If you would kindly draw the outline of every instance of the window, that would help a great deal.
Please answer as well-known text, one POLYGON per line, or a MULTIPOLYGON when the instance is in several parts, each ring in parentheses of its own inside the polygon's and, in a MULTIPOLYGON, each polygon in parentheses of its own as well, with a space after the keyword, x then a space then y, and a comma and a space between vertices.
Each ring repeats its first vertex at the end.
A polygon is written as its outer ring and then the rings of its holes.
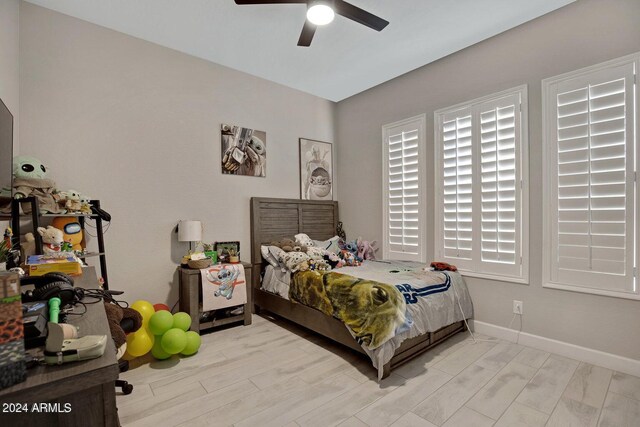
POLYGON ((637 100, 638 95, 637 76, 640 55, 637 54, 543 81, 543 100, 545 167, 544 199, 548 201, 544 217, 544 286, 590 293, 639 299, 636 274, 638 233, 637 218, 638 191, 636 182, 638 118, 637 100))
POLYGON ((426 115, 419 116, 383 126, 383 217, 384 227, 383 258, 392 259, 426 262, 426 255, 424 246, 425 236, 425 182, 424 164, 426 159, 424 150, 425 140, 426 115))
POLYGON ((436 190, 436 259, 454 264, 466 275, 526 283, 528 279, 528 241, 528 198, 526 177, 527 159, 527 86, 523 86, 435 112, 436 190))

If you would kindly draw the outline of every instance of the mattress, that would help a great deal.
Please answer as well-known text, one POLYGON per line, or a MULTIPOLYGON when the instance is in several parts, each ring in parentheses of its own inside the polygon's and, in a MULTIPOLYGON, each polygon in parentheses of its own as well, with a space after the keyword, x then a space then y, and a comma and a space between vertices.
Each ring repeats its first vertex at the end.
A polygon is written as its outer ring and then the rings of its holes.
MULTIPOLYGON (((377 368, 381 379, 383 367, 393 356, 396 349, 406 340, 430 332, 434 332, 446 326, 473 316, 473 306, 465 281, 458 272, 432 272, 426 264, 398 261, 365 261, 360 267, 344 267, 333 271, 336 273, 347 274, 355 277, 384 283, 395 286, 404 296, 406 303, 406 314, 411 321, 409 325, 379 347, 370 349, 363 345, 363 349, 371 359, 373 366, 377 368)), ((292 273, 268 265, 262 283, 262 289, 288 299, 292 273)))

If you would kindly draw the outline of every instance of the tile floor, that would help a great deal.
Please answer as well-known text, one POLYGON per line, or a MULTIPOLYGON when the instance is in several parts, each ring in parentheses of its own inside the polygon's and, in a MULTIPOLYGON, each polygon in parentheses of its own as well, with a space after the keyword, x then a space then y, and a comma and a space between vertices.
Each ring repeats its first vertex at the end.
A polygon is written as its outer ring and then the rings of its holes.
POLYGON ((232 328, 204 335, 201 351, 194 357, 145 363, 120 376, 135 385, 133 395, 117 397, 121 423, 125 426, 288 426, 416 426, 509 426, 640 426, 640 378, 519 345, 481 336, 482 341, 471 343, 468 333, 461 333, 393 371, 391 375, 380 383, 376 382, 376 372, 362 356, 287 322, 255 316, 252 326, 232 328))

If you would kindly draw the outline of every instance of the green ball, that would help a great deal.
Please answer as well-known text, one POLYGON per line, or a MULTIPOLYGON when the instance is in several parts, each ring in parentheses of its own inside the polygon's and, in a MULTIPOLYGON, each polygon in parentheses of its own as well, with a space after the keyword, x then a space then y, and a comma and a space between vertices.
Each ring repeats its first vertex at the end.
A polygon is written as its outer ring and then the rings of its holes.
POLYGON ((193 355, 199 350, 201 343, 201 337, 197 332, 193 331, 187 331, 186 334, 187 343, 185 347, 180 354, 187 356, 193 355))
POLYGON ((174 320, 173 316, 170 312, 162 310, 154 313, 151 317, 148 324, 149 331, 154 335, 163 335, 167 331, 172 328, 174 320))
POLYGON ((159 360, 163 360, 167 359, 171 357, 171 354, 168 353, 163 350, 161 344, 161 337, 156 337, 154 344, 151 350, 153 357, 159 360))
POLYGON ((189 329, 191 325, 191 319, 190 315, 184 312, 179 312, 174 315, 173 316, 173 328, 178 328, 184 331, 190 330, 189 329))
POLYGON ((187 337, 185 332, 181 329, 176 328, 172 328, 165 333, 160 339, 161 343, 161 347, 166 353, 171 354, 177 354, 184 350, 187 344, 187 337))

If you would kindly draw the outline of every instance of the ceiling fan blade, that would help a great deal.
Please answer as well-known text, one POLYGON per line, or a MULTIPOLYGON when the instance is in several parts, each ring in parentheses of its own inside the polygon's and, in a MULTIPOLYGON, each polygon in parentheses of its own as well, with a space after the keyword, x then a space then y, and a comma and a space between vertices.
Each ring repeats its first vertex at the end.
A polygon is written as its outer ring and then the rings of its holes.
POLYGON ((381 18, 355 6, 342 0, 335 0, 334 7, 336 13, 375 30, 380 31, 386 27, 389 23, 389 22, 381 18))
POLYGON ((306 19, 297 45, 299 46, 306 47, 310 46, 312 40, 314 36, 317 26, 311 23, 306 19))
POLYGON ((236 5, 247 5, 270 4, 279 4, 296 3, 303 4, 308 2, 305 0, 235 0, 236 5))

